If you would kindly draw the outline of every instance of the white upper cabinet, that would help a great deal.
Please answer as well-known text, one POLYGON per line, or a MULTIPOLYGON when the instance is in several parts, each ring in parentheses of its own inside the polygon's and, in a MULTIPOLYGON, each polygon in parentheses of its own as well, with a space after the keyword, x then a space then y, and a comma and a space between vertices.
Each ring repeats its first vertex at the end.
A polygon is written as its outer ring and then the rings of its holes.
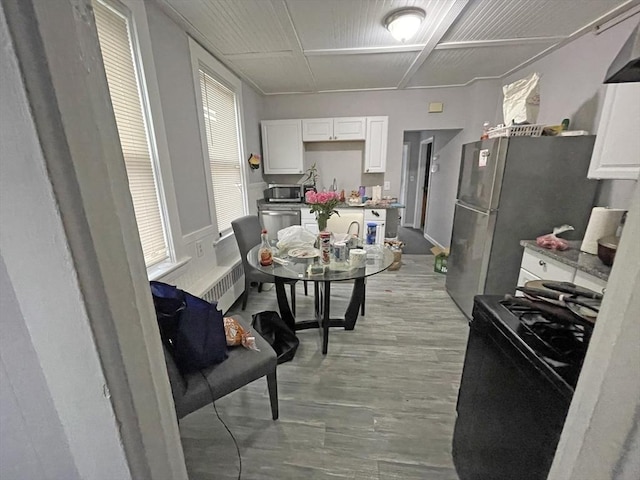
POLYGON ((357 140, 365 140, 365 117, 343 117, 339 118, 302 119, 302 126, 303 130, 302 139, 305 142, 338 141, 357 140))
POLYGON ((603 108, 588 174, 588 178, 605 179, 637 179, 640 172, 640 83, 607 84, 603 108))
POLYGON ((264 174, 302 174, 304 171, 303 160, 302 121, 298 120, 273 120, 261 122, 264 169, 264 174))
POLYGON ((381 116, 377 117, 366 117, 366 135, 365 150, 364 173, 384 173, 386 168, 388 128, 388 116, 381 116))

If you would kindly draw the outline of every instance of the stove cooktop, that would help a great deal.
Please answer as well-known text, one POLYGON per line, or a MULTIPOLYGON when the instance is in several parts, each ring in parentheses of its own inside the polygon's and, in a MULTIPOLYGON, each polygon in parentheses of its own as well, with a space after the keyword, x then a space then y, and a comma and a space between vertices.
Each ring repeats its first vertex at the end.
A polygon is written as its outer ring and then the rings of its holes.
MULTIPOLYGON (((477 296, 475 302, 475 306, 481 317, 495 326, 533 363, 537 363, 545 375, 567 394, 572 395, 582 366, 592 332, 592 328, 571 320, 572 314, 566 310, 567 316, 561 311, 559 316, 549 313, 547 309, 539 309, 534 306, 525 306, 516 301, 499 296, 477 296)), ((475 314, 472 323, 477 320, 475 314)))

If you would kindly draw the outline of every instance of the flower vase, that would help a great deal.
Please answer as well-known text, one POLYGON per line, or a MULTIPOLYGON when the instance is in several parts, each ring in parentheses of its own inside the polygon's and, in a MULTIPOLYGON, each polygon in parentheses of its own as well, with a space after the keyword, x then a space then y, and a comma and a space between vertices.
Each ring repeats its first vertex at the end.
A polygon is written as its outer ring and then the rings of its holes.
POLYGON ((329 217, 329 215, 328 215, 320 213, 317 216, 317 220, 319 231, 325 231, 327 228, 327 224, 329 217))

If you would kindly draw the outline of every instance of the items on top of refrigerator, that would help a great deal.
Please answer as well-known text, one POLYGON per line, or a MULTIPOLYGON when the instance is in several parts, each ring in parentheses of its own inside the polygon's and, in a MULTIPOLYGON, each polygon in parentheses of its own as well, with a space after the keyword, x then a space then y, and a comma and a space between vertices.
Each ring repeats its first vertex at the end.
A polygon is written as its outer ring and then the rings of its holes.
POLYGON ((512 125, 535 124, 538 116, 540 102, 539 89, 539 81, 540 77, 538 73, 534 72, 529 76, 507 85, 503 86, 503 109, 504 121, 506 125, 512 125))

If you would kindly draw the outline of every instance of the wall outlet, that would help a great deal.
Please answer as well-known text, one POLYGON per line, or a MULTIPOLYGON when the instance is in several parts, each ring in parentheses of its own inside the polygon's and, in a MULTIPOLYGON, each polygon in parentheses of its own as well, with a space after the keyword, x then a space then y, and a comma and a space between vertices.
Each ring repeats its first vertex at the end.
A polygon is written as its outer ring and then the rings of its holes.
POLYGON ((390 181, 385 181, 384 184, 384 190, 387 191, 391 189, 390 181))
POLYGON ((203 244, 202 240, 200 240, 195 242, 196 254, 197 257, 199 258, 204 256, 204 253, 203 244))

